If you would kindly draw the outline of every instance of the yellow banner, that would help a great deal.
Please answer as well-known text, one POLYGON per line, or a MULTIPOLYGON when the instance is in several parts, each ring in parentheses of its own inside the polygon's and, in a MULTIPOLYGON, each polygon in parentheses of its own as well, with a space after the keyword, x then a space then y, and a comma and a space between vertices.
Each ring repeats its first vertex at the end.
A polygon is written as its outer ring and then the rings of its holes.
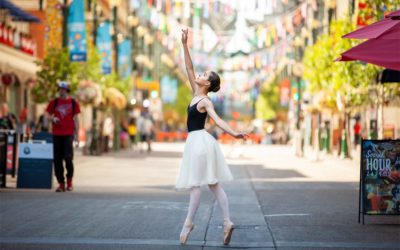
POLYGON ((46 28, 45 51, 46 56, 48 49, 52 48, 56 48, 60 49, 62 46, 62 28, 63 21, 62 10, 62 6, 59 0, 47 0, 47 6, 45 11, 46 15, 46 28))

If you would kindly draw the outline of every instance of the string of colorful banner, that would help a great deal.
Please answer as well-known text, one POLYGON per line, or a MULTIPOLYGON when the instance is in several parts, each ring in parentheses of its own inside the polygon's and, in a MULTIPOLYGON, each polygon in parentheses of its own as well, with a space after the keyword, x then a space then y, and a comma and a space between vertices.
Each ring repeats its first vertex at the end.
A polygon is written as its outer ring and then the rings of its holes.
MULTIPOLYGON (((157 36, 158 40, 171 52, 175 62, 180 66, 182 62, 182 57, 180 47, 180 30, 182 26, 181 21, 184 18, 190 18, 190 11, 191 3, 193 6, 193 27, 192 32, 194 43, 189 45, 194 49, 193 55, 196 61, 200 63, 199 67, 210 67, 228 70, 246 70, 254 68, 257 69, 264 67, 269 70, 274 70, 273 66, 285 56, 286 50, 292 42, 295 34, 295 28, 301 26, 305 26, 305 19, 307 18, 308 8, 316 9, 316 4, 308 3, 303 3, 299 5, 292 11, 282 16, 277 16, 267 22, 249 27, 247 39, 253 47, 255 52, 245 56, 223 57, 209 54, 219 42, 226 40, 223 34, 216 34, 209 26, 206 22, 201 23, 201 28, 196 29, 196 25, 200 27, 198 19, 201 16, 206 19, 209 17, 211 12, 222 11, 222 15, 233 14, 234 10, 229 6, 218 5, 219 1, 203 1, 199 2, 187 1, 183 2, 174 0, 168 8, 168 2, 157 1, 153 2, 135 0, 133 5, 141 19, 150 21, 153 27, 159 30, 161 35, 157 36), (216 39, 209 39, 215 37, 216 35, 216 39)), ((312 25, 309 21, 308 25, 312 25)))

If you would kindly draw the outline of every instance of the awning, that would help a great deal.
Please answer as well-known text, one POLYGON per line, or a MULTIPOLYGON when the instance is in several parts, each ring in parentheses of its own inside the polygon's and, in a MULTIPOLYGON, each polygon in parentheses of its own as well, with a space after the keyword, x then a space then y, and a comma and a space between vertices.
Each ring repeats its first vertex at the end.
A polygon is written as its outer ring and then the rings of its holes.
POLYGON ((11 72, 16 73, 22 82, 26 81, 27 79, 35 77, 36 73, 39 69, 39 66, 35 62, 37 58, 5 45, 0 44, 0 71, 5 72, 11 72))
POLYGON ((13 15, 13 20, 23 21, 30 22, 40 22, 40 19, 24 11, 12 3, 7 0, 1 0, 0 3, 0 9, 4 9, 8 10, 9 13, 12 17, 13 15))

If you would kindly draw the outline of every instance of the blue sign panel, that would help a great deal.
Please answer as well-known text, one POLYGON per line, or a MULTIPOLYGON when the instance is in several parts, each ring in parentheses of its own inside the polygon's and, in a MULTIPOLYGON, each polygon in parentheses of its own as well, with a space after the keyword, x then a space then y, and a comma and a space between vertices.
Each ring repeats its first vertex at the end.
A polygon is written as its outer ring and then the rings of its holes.
POLYGON ((68 43, 70 59, 72 61, 86 61, 86 55, 87 51, 86 47, 87 43, 86 38, 85 22, 84 11, 85 11, 84 6, 84 0, 73 0, 69 7, 68 22, 68 43))

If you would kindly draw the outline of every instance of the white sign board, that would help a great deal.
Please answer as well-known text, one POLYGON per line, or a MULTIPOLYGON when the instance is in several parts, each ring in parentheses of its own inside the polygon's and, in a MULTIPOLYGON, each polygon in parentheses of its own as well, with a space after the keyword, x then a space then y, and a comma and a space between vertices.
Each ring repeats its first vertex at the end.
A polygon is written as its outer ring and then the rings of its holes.
POLYGON ((28 159, 26 158, 33 159, 53 159, 53 144, 51 143, 40 143, 42 144, 36 143, 20 143, 19 146, 19 158, 22 159, 28 159))

